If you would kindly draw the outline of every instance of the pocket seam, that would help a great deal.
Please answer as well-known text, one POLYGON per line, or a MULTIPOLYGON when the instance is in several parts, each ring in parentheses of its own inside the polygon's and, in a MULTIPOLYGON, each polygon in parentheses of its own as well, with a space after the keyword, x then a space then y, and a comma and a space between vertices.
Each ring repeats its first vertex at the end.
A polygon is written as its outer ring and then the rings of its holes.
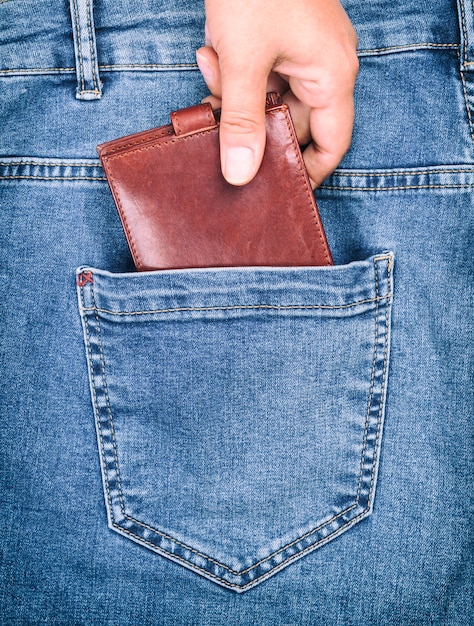
POLYGON ((94 306, 90 307, 83 307, 81 311, 88 312, 95 312, 118 316, 137 315, 149 315, 198 311, 202 312, 211 311, 244 310, 264 309, 268 310, 336 310, 350 308, 365 304, 369 304, 373 302, 378 302, 385 299, 390 299, 393 293, 389 292, 385 295, 373 298, 361 300, 351 303, 340 305, 271 305, 267 304, 245 305, 236 305, 208 307, 180 307, 164 309, 129 311, 113 311, 109 309, 105 309, 94 306))
MULTIPOLYGON (((368 397, 357 494, 353 504, 316 527, 245 569, 238 571, 195 549, 167 534, 126 514, 120 475, 120 469, 116 445, 114 424, 107 386, 105 356, 103 351, 101 327, 98 312, 105 312, 96 306, 93 282, 90 288, 93 307, 86 307, 82 288, 81 293, 82 312, 87 313, 94 312, 97 331, 97 343, 100 355, 100 373, 111 440, 113 445, 113 456, 121 514, 124 519, 150 531, 212 564, 216 565, 235 577, 241 577, 301 542, 311 537, 341 517, 360 506, 361 491, 364 483, 364 465, 368 462, 371 469, 367 502, 362 511, 315 542, 295 553, 291 554, 283 561, 244 584, 236 584, 201 567, 197 564, 150 541, 129 529, 122 526, 116 519, 109 480, 101 421, 101 409, 97 397, 88 316, 83 314, 94 408, 101 450, 102 474, 107 497, 109 525, 121 534, 127 535, 138 543, 147 545, 154 551, 180 563, 193 570, 199 570, 203 575, 232 588, 243 591, 259 583, 301 557, 331 540, 370 513, 373 505, 372 498, 378 463, 378 456, 385 394, 388 359, 389 321, 389 302, 392 297, 391 282, 392 256, 380 256, 373 258, 375 282, 375 297, 364 302, 376 302, 374 347, 372 360, 371 383, 368 397), (366 458, 373 399, 376 386, 380 397, 377 413, 375 439, 372 458, 366 458), (376 384, 376 365, 380 347, 379 315, 380 303, 385 300, 385 316, 383 354, 383 366, 380 381, 376 384), (384 296, 379 295, 379 266, 378 261, 387 260, 388 294, 384 296)), ((315 305, 301 306, 254 305, 219 307, 194 307, 162 310, 161 312, 196 310, 225 310, 238 308, 305 309, 327 308, 332 309, 346 308, 362 302, 336 306, 315 305)), ((156 311, 148 311, 135 314, 156 313, 156 311)), ((111 312, 118 315, 122 313, 111 312)))

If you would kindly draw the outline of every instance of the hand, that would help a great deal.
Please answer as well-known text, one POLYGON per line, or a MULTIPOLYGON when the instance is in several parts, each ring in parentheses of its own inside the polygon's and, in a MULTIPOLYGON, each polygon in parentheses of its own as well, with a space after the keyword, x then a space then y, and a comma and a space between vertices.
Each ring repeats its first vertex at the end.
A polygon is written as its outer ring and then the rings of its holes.
POLYGON ((354 113, 353 93, 358 67, 356 52, 357 36, 347 15, 338 0, 210 0, 206 0, 206 45, 197 51, 197 62, 212 95, 208 98, 216 107, 221 106, 220 138, 222 173, 230 184, 244 185, 254 177, 262 160, 265 143, 265 99, 267 91, 278 90, 290 108, 300 143, 309 144, 304 153, 305 163, 314 187, 321 183, 337 166, 350 145, 354 113))

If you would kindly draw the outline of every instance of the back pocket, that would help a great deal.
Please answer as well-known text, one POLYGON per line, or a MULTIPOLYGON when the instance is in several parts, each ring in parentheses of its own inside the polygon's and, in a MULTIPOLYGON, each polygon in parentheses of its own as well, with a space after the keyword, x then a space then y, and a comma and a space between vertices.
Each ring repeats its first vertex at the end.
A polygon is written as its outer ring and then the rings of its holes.
POLYGON ((381 440, 388 369, 390 312, 392 296, 392 254, 384 254, 345 266, 309 268, 244 268, 115 274, 91 268, 79 268, 77 280, 109 526, 118 533, 236 592, 245 591, 349 529, 372 512, 381 440))

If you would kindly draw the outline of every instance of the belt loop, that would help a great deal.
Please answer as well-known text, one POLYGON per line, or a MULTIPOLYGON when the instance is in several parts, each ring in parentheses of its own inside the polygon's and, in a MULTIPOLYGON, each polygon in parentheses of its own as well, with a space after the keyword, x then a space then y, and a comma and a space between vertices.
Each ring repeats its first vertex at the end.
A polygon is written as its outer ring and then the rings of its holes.
POLYGON ((76 98, 80 100, 91 100, 100 99, 102 92, 102 86, 99 75, 98 63, 93 15, 93 0, 70 0, 70 8, 73 32, 77 81, 76 98))
POLYGON ((460 30, 460 56, 461 72, 474 70, 474 8, 472 0, 457 0, 458 10, 458 15, 460 30))

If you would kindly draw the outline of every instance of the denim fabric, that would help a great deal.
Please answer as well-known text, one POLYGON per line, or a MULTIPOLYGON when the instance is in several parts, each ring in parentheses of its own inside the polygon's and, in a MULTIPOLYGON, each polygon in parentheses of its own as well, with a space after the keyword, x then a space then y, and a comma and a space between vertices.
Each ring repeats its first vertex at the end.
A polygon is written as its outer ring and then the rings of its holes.
POLYGON ((194 51, 202 42, 204 15, 202 2, 161 0, 41 2, 10 0, 0 3, 0 152, 2 384, 0 420, 0 622, 6 624, 163 625, 376 626, 469 625, 473 614, 473 559, 472 214, 474 179, 474 10, 465 0, 344 2, 358 32, 361 68, 356 89, 356 121, 353 146, 338 170, 316 192, 336 266, 332 268, 278 268, 135 273, 117 213, 94 150, 97 143, 167 122, 168 111, 197 102, 207 92, 194 63, 194 51))
POLYGON ((386 255, 340 268, 261 269, 155 272, 143 274, 111 274, 84 267, 78 271, 78 286, 109 523, 112 529, 232 590, 245 591, 354 525, 372 512, 381 440, 389 355, 390 306, 392 297, 392 256, 386 255))

